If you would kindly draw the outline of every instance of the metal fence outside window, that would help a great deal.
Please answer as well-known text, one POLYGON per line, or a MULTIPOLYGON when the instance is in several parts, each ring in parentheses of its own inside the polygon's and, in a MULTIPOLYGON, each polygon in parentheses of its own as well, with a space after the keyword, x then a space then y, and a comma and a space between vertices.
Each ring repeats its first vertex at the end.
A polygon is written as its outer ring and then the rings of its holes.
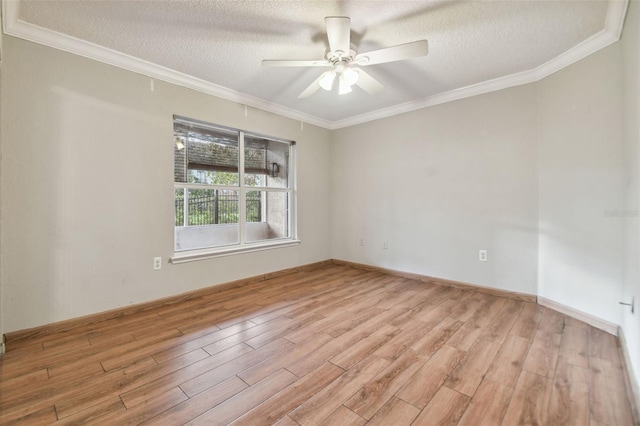
MULTIPOLYGON (((224 193, 223 191, 213 190, 210 194, 200 195, 195 195, 189 194, 187 205, 188 218, 188 222, 187 226, 195 226, 221 224, 231 224, 239 222, 239 202, 237 193, 224 193)), ((247 192, 246 206, 247 222, 262 222, 262 206, 261 193, 257 191, 247 192)), ((184 195, 175 197, 175 226, 185 226, 185 209, 184 195)))

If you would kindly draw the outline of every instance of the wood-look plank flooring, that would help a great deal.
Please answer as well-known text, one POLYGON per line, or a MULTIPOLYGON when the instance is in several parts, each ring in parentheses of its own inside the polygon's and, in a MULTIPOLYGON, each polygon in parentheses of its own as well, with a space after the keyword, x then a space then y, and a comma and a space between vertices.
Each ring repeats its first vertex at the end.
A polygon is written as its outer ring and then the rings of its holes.
POLYGON ((19 342, 0 359, 0 424, 227 425, 365 425, 633 425, 631 410, 626 397, 622 366, 613 336, 549 309, 530 303, 336 265, 238 286, 158 308, 19 342))

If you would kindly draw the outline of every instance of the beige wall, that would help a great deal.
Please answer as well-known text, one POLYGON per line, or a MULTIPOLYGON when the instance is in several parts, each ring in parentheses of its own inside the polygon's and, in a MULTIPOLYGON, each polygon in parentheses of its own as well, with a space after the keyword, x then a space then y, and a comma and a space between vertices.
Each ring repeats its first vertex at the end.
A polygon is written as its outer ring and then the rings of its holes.
MULTIPOLYGON (((629 171, 628 181, 626 183, 626 198, 625 207, 631 211, 640 209, 640 2, 633 1, 629 4, 621 46, 622 50, 623 96, 623 138, 625 145, 625 155, 629 171)), ((636 305, 635 315, 631 313, 630 308, 622 308, 622 319, 621 324, 627 341, 630 357, 635 373, 637 383, 640 383, 640 217, 629 217, 624 219, 626 242, 624 284, 622 300, 629 302, 634 296, 636 305)))
POLYGON ((243 106, 155 80, 155 91, 150 90, 150 78, 11 37, 5 37, 2 90, 3 115, 2 142, 2 209, 3 225, 2 247, 4 291, 3 302, 4 331, 7 332, 146 301, 228 281, 330 258, 329 214, 330 182, 326 167, 330 160, 330 132, 307 124, 302 131, 299 122, 250 108, 245 118, 243 106), (175 265, 165 263, 173 253, 173 157, 172 118, 176 114, 297 141, 299 236, 303 243, 298 246, 175 265), (165 262, 161 271, 152 271, 152 257, 161 255, 165 262))
MULTIPOLYGON (((3 292, 3 258, 1 254, 2 230, 2 193, 1 189, 2 177, 2 163, 0 162, 0 355, 4 352, 3 338, 5 329, 4 330, 3 299, 4 301, 3 292)), ((2 102, 1 103, 2 95, 2 66, 3 54, 2 39, 3 41, 2 26, 0 22, 0 160, 2 156, 2 102)))
POLYGON ((620 44, 616 43, 554 74, 538 83, 539 123, 539 187, 538 191, 539 229, 539 295, 614 323, 620 323, 620 308, 618 304, 621 293, 624 254, 623 219, 607 214, 625 208, 623 192, 626 176, 622 138, 622 97, 620 44))
POLYGON ((526 85, 441 105, 336 131, 334 137, 332 160, 333 194, 333 215, 332 253, 335 258, 532 294, 536 292, 537 239, 536 180, 536 93, 534 85, 526 85), (488 249, 488 262, 478 262, 478 249, 488 249), (383 249, 384 240, 388 241, 388 249, 383 249))

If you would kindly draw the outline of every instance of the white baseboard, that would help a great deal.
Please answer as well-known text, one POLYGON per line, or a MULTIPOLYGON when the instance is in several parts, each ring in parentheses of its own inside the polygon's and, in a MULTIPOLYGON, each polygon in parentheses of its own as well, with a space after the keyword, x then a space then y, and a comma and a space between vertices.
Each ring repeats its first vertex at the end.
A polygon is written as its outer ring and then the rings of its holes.
POLYGON ((594 316, 584 312, 562 304, 546 298, 539 296, 537 298, 538 304, 554 310, 586 323, 592 326, 602 330, 617 337, 618 331, 618 325, 594 316))
POLYGON ((628 350, 627 343, 622 328, 618 326, 618 346, 621 354, 625 376, 626 391, 631 405, 635 424, 640 424, 640 389, 633 373, 633 369, 630 356, 628 350))
POLYGON ((633 414, 634 424, 640 425, 640 389, 633 373, 631 361, 628 350, 627 343, 624 336, 622 328, 618 325, 607 321, 573 308, 567 306, 546 298, 539 296, 537 298, 538 304, 554 310, 576 319, 584 322, 596 328, 600 329, 617 337, 618 348, 623 366, 625 379, 626 392, 633 414))

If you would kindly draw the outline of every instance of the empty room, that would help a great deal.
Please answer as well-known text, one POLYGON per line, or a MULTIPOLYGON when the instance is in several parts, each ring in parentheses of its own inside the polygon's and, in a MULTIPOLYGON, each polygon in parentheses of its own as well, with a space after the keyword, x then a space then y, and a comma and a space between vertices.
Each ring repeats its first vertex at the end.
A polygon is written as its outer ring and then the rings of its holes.
POLYGON ((231 0, 2 0, 0 51, 0 425, 93 424, 134 425, 640 425, 640 0, 565 1, 231 0))

